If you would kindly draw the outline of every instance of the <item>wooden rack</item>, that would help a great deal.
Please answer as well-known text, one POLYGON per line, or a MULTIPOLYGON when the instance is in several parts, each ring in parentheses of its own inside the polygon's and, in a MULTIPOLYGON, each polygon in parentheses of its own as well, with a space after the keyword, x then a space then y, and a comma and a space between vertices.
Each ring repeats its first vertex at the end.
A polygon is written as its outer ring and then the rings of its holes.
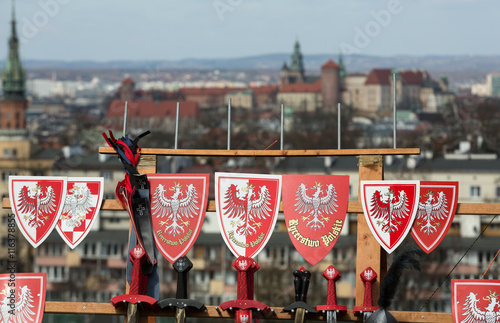
MULTIPOLYGON (((383 180, 383 155, 419 155, 421 150, 417 148, 401 149, 362 149, 322 150, 203 150, 181 149, 162 149, 142 148, 138 168, 141 173, 156 173, 156 160, 158 156, 201 156, 224 157, 278 157, 345 156, 359 156, 359 180, 383 180)), ((370 266, 383 277, 387 269, 386 254, 372 235, 365 220, 365 216, 358 216, 357 233, 356 286, 356 305, 362 305, 364 290, 364 286, 359 277, 360 272, 365 268, 370 266)), ((69 302, 52 302, 48 301, 45 305, 45 313, 63 314, 108 315, 121 315, 126 316, 126 310, 117 310, 109 303, 69 302)), ((451 313, 391 311, 399 322, 453 322, 451 313)), ((489 215, 500 214, 500 204, 484 203, 458 203, 456 214, 489 215)), ((232 318, 230 314, 213 305, 206 305, 207 310, 203 312, 187 312, 187 317, 216 318, 232 318)), ((175 316, 175 311, 164 311, 162 312, 142 312, 141 322, 153 323, 156 316, 175 316)), ((274 307, 264 319, 293 320, 293 315, 286 313, 281 313, 282 307, 274 307)), ((102 210, 124 210, 117 199, 108 199, 103 201, 102 210)), ((362 322, 361 317, 355 316, 352 310, 348 310, 346 314, 338 317, 339 321, 362 322)), ((349 201, 347 212, 362 214, 363 210, 359 201, 349 201)), ((316 315, 308 314, 307 320, 322 321, 326 319, 323 315, 316 315)), ((114 149, 107 147, 100 147, 99 152, 103 154, 115 154, 114 149)), ((378 300, 379 290, 379 282, 373 285, 373 298, 378 300)), ((209 201, 206 211, 215 211, 215 201, 209 201)), ((9 198, 3 198, 3 208, 10 208, 9 198)), ((284 210, 280 205, 280 211, 284 210)))

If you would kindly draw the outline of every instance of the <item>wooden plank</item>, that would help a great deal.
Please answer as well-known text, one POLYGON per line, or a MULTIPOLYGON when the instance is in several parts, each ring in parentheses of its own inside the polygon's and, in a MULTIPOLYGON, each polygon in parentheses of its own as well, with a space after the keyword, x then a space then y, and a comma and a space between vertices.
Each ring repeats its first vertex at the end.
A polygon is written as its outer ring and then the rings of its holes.
MULTIPOLYGON (((126 313, 126 308, 116 309, 109 303, 73 302, 55 302, 47 301, 45 304, 45 313, 54 314, 113 315, 119 315, 124 316, 126 313)), ((410 323, 417 322, 452 322, 452 313, 446 313, 414 312, 404 311, 390 311, 400 323, 406 322, 410 323)), ((215 318, 233 318, 233 314, 230 312, 223 311, 217 306, 206 305, 206 311, 187 310, 186 317, 215 318)), ((262 314, 262 318, 266 319, 289 320, 293 320, 294 316, 290 313, 281 313, 283 307, 272 307, 272 311, 266 315, 262 314)), ((149 315, 150 319, 154 316, 163 317, 175 317, 175 310, 167 310, 159 312, 143 311, 144 315, 149 315)), ((359 317, 354 315, 353 310, 349 310, 343 315, 339 315, 338 319, 343 321, 352 322, 360 322, 359 317)), ((308 313, 305 319, 315 321, 325 321, 325 315, 321 314, 314 315, 308 313)))
MULTIPOLYGON (((230 157, 273 157, 296 156, 349 156, 372 155, 420 155, 420 148, 377 149, 340 149, 312 150, 218 150, 196 149, 170 149, 148 148, 142 148, 141 154, 146 155, 169 156, 207 156, 230 157)), ((110 147, 99 147, 99 153, 106 154, 115 154, 115 150, 110 147)))
MULTIPOLYGON (((365 218, 362 210, 357 218, 357 238, 356 271, 356 289, 355 306, 363 306, 364 292, 364 284, 359 276, 367 267, 371 267, 378 275, 377 279, 372 286, 372 300, 378 300, 380 292, 380 283, 385 275, 387 268, 386 254, 371 232, 365 218)), ((363 180, 383 180, 383 156, 360 156, 359 163, 359 184, 363 180)), ((358 202, 361 196, 358 191, 358 202)), ((361 185, 357 186, 361 189, 361 185)))
POLYGON ((458 203, 457 206, 456 214, 460 214, 481 215, 495 215, 500 214, 500 203, 458 203))
MULTIPOLYGON (((481 215, 495 215, 500 214, 500 203, 457 203, 457 209, 456 214, 481 215)), ((104 199, 101 208, 103 210, 120 211, 124 210, 121 204, 118 199, 104 199)), ((364 213, 361 204, 357 201, 349 201, 348 206, 347 213, 364 213)), ((207 206, 207 212, 216 212, 215 200, 209 200, 207 206)), ((9 198, 4 198, 2 201, 2 208, 6 209, 10 209, 10 202, 9 198)), ((280 212, 283 212, 282 202, 280 204, 280 212)))

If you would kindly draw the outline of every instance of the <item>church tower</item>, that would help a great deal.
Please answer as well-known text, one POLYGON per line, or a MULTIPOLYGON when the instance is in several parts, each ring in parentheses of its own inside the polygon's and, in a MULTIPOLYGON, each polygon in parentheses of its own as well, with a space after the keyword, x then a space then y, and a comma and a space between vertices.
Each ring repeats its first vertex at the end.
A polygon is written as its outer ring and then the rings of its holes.
POLYGON ((1 77, 3 93, 3 97, 0 100, 0 134, 4 135, 27 136, 25 112, 27 107, 27 101, 25 96, 26 84, 26 73, 22 66, 19 55, 19 40, 17 35, 14 3, 13 1, 12 9, 11 32, 8 43, 9 47, 8 56, 3 69, 1 77))
POLYGON ((303 56, 300 49, 300 44, 298 40, 295 42, 293 54, 291 56, 291 64, 288 69, 289 77, 289 83, 304 83, 304 75, 305 73, 303 61, 303 56))

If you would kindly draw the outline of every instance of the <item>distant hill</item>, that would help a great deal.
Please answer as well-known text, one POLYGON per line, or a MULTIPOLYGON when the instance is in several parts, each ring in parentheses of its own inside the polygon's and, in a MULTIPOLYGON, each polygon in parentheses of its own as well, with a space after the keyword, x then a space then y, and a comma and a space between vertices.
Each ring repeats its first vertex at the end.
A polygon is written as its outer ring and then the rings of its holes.
MULTIPOLYGON (((27 69, 42 69, 46 68, 69 69, 146 69, 151 68, 164 69, 258 69, 279 70, 285 61, 290 62, 290 54, 269 54, 263 55, 234 58, 206 59, 189 58, 178 60, 122 60, 102 62, 96 61, 70 61, 48 60, 25 60, 24 64, 27 69)), ((392 56, 346 55, 344 61, 348 72, 364 72, 374 68, 384 68, 425 69, 431 71, 464 71, 485 72, 500 71, 500 56, 468 56, 464 55, 456 56, 412 56, 408 55, 392 56)), ((337 55, 318 54, 314 55, 304 55, 305 69, 310 72, 316 72, 320 70, 321 65, 329 59, 338 60, 337 55)), ((0 61, 1 66, 5 61, 0 61)))

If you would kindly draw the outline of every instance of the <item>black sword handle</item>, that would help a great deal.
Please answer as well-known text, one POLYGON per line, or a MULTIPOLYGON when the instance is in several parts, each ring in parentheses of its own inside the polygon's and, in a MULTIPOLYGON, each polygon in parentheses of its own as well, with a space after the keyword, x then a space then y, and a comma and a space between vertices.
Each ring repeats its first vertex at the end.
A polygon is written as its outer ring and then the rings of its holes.
POLYGON ((177 284, 176 299, 187 299, 187 292, 188 272, 192 269, 193 265, 187 256, 184 256, 179 258, 174 262, 173 266, 177 274, 177 284))
POLYGON ((307 294, 310 280, 311 274, 311 272, 307 270, 305 270, 304 272, 303 270, 302 286, 300 296, 300 300, 304 302, 306 302, 307 294))

